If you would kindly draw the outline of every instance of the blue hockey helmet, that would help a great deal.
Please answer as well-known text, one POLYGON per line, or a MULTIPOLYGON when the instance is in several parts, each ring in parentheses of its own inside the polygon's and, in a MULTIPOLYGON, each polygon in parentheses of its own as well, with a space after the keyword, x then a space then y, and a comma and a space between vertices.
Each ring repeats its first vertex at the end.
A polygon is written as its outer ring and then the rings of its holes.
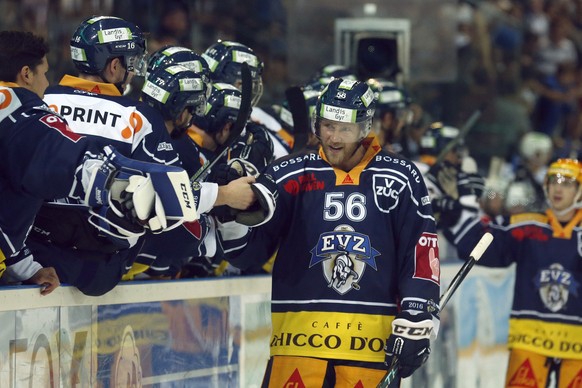
POLYGON ((347 123, 355 123, 359 124, 360 130, 360 140, 368 136, 371 130, 375 107, 375 101, 373 92, 366 83, 358 81, 340 79, 333 79, 322 92, 317 101, 314 112, 312 129, 317 137, 320 137, 319 130, 321 119, 347 123))
POLYGON ((142 88, 141 95, 143 101, 154 108, 161 112, 165 120, 176 120, 182 113, 187 108, 193 116, 203 116, 205 112, 207 99, 210 92, 210 84, 204 79, 202 75, 180 65, 172 65, 165 67, 161 67, 149 73, 147 78, 142 88))
MULTIPOLYGON (((460 131, 458 128, 443 124, 442 122, 434 122, 429 127, 420 140, 421 155, 437 156, 444 150, 447 145, 459 135, 460 131)), ((451 151, 459 151, 464 146, 462 141, 451 151)))
POLYGON ((112 58, 121 58, 127 71, 134 72, 138 75, 145 75, 146 61, 146 41, 142 32, 138 26, 121 18, 106 16, 98 16, 84 20, 75 31, 70 41, 71 55, 74 64, 80 72, 90 74, 100 74, 112 58))
POLYGON ((195 116, 193 119, 193 123, 206 132, 211 134, 219 132, 227 123, 236 121, 240 109, 242 97, 241 91, 232 85, 225 83, 213 83, 211 87, 211 92, 207 100, 205 113, 203 117, 195 116))
POLYGON ((252 77, 252 105, 255 106, 258 102, 263 92, 262 74, 264 66, 262 62, 251 48, 241 43, 230 41, 220 41, 219 41, 209 47, 202 55, 209 67, 210 71, 210 76, 213 82, 227 83, 235 86, 240 89, 242 83, 241 68, 241 63, 247 63, 252 77))
POLYGON ((345 66, 336 64, 328 64, 319 69, 311 78, 305 85, 305 89, 310 89, 318 91, 322 91, 332 80, 337 78, 341 78, 345 80, 358 80, 355 74, 352 70, 345 66))
POLYGON ((407 91, 390 81, 379 78, 371 78, 366 81, 374 93, 377 104, 377 113, 392 112, 396 118, 402 119, 412 101, 407 91))
POLYGON ((209 68, 205 60, 198 54, 192 50, 184 47, 168 45, 151 54, 148 60, 147 70, 146 75, 161 67, 164 67, 172 65, 181 65, 210 79, 210 73, 209 68))

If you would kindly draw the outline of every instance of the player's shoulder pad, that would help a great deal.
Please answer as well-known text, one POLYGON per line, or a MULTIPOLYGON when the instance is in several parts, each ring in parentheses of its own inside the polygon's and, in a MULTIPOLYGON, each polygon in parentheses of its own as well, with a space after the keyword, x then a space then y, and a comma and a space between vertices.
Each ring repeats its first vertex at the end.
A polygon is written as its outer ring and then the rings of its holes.
POLYGON ((523 213, 510 216, 509 223, 510 225, 514 225, 519 223, 530 222, 547 223, 549 218, 545 215, 540 213, 535 213, 523 213))
POLYGON ((321 162, 322 159, 318 152, 313 150, 303 150, 303 151, 284 156, 272 162, 268 168, 271 171, 276 174, 278 173, 285 174, 285 173, 295 171, 305 167, 309 163, 316 161, 321 162))
POLYGON ((416 181, 417 184, 424 183, 421 172, 418 167, 414 162, 402 155, 384 150, 382 150, 374 156, 374 163, 382 168, 388 168, 397 171, 408 179, 411 183, 416 181))

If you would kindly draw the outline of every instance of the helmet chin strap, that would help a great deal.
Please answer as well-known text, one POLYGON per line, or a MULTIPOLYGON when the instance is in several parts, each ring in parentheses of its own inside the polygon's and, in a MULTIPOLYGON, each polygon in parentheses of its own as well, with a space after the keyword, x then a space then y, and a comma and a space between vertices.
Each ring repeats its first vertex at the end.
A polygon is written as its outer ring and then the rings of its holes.
POLYGON ((123 86, 127 80, 129 73, 126 66, 123 66, 125 73, 122 81, 115 83, 109 81, 105 75, 105 69, 102 70, 99 74, 100 78, 106 83, 113 84, 119 91, 122 96, 124 93, 124 88, 123 86))
POLYGON ((546 201, 556 216, 562 216, 573 210, 581 209, 582 207, 582 185, 580 184, 579 183, 578 191, 576 196, 573 202, 570 206, 565 209, 559 211, 554 208, 548 198, 548 196, 547 190, 544 186, 544 190, 546 197, 546 201))

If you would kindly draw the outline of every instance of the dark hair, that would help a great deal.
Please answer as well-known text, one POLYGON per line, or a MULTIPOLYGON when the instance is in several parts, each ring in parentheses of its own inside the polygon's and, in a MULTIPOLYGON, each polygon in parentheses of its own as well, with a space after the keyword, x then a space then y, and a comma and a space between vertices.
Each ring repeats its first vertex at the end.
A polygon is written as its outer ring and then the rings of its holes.
POLYGON ((37 66, 41 64, 43 59, 49 51, 49 47, 43 38, 35 35, 30 32, 16 31, 0 31, 0 81, 11 82, 15 82, 17 75, 23 67, 28 66, 34 71, 37 66))

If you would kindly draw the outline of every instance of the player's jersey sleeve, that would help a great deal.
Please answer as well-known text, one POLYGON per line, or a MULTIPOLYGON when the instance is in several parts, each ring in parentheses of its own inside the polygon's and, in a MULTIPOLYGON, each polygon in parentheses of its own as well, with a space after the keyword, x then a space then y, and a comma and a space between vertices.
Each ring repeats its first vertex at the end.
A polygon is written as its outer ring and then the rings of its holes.
POLYGON ((459 258, 468 259, 471 252, 485 232, 490 232, 493 236, 493 241, 479 261, 479 265, 491 267, 506 267, 510 265, 523 255, 523 246, 522 241, 529 238, 549 239, 545 235, 548 231, 547 217, 543 214, 533 213, 526 213, 510 217, 499 216, 493 219, 470 210, 463 210, 459 222, 453 227, 446 231, 447 238, 457 247, 459 258))
POLYGON ((435 220, 433 215, 428 192, 424 181, 419 173, 408 180, 408 184, 400 196, 400 202, 396 216, 395 224, 400 226, 394 235, 397 248, 397 256, 399 279, 399 290, 401 309, 406 310, 418 310, 434 312, 439 300, 440 274, 440 262, 435 220))
MULTIPOLYGON (((289 210, 284 200, 279 195, 273 217, 268 222, 258 227, 250 228, 234 223, 229 223, 230 228, 219 228, 220 238, 221 243, 224 247, 225 259, 230 262, 234 266, 243 270, 256 266, 260 266, 267 262, 276 251, 278 246, 280 237, 285 235, 288 225, 284 222, 289 215, 289 210)), ((272 166, 268 166, 263 174, 273 174, 272 166)))

